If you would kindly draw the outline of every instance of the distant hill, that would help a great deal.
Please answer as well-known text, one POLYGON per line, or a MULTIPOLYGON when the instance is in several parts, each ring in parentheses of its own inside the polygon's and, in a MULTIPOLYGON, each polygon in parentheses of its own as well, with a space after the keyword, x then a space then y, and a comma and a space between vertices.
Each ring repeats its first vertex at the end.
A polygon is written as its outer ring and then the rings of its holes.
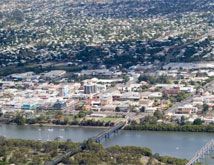
POLYGON ((126 68, 133 65, 163 62, 178 61, 186 62, 193 61, 210 61, 214 60, 214 53, 213 49, 214 45, 214 31, 214 6, 211 0, 109 0, 73 0, 69 1, 65 0, 35 0, 27 1, 25 0, 19 1, 4 0, 0 2, 0 67, 12 66, 22 66, 36 64, 40 64, 46 62, 71 62, 76 66, 85 65, 82 67, 95 67, 98 65, 105 65, 108 67, 121 65, 126 68))

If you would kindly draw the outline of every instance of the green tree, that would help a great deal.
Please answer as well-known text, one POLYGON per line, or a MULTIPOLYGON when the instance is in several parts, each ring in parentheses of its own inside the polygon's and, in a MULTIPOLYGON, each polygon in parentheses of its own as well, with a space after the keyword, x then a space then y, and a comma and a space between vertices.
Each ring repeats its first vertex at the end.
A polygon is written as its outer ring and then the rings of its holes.
POLYGON ((142 120, 142 124, 157 124, 157 117, 153 116, 145 116, 142 120))
POLYGON ((185 125, 185 116, 181 116, 180 124, 183 125, 185 125))
POLYGON ((26 123, 26 119, 22 116, 24 115, 22 115, 19 113, 18 113, 14 120, 14 122, 18 125, 24 125, 26 123))
POLYGON ((125 75, 124 77, 123 75, 123 79, 126 84, 130 79, 129 76, 125 75))
POLYGON ((208 112, 209 108, 208 104, 203 104, 203 108, 202 109, 203 113, 204 113, 208 112))
POLYGON ((116 112, 120 112, 120 108, 118 107, 116 107, 115 110, 116 112))
POLYGON ((143 105, 140 109, 140 112, 145 112, 145 107, 143 105))
POLYGON ((154 112, 154 116, 159 120, 159 119, 163 119, 163 112, 159 110, 157 110, 154 112))
POLYGON ((193 125, 202 125, 203 124, 203 120, 202 120, 199 118, 198 118, 193 121, 193 125))

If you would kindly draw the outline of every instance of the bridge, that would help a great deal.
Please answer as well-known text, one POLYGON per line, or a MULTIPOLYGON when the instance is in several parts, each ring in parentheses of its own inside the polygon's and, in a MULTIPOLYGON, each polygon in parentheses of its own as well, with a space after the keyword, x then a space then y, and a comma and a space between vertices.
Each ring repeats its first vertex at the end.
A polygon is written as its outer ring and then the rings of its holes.
POLYGON ((196 153, 194 156, 186 165, 193 165, 200 162, 201 159, 205 157, 205 155, 206 155, 212 152, 213 150, 214 152, 214 139, 213 139, 207 143, 197 152, 196 153))
POLYGON ((75 150, 70 150, 65 153, 66 154, 60 155, 54 159, 50 161, 45 162, 45 165, 56 165, 60 163, 61 162, 63 162, 61 161, 76 154, 82 151, 80 147, 79 149, 75 150))
MULTIPOLYGON (((87 144, 87 141, 93 141, 99 143, 100 143, 104 140, 110 138, 112 134, 116 133, 126 125, 126 122, 121 122, 123 121, 119 122, 112 127, 108 128, 108 129, 101 132, 95 136, 91 138, 89 138, 86 142, 87 144)), ((66 154, 60 155, 54 159, 50 161, 48 161, 44 164, 47 165, 56 165, 63 161, 65 159, 85 150, 85 143, 82 143, 78 149, 74 150, 70 150, 65 153, 66 154)))
POLYGON ((114 127, 110 127, 110 128, 101 132, 95 136, 91 138, 88 139, 96 142, 99 143, 100 143, 104 140, 110 138, 112 134, 116 133, 125 126, 126 123, 124 122, 121 122, 117 123, 114 127))

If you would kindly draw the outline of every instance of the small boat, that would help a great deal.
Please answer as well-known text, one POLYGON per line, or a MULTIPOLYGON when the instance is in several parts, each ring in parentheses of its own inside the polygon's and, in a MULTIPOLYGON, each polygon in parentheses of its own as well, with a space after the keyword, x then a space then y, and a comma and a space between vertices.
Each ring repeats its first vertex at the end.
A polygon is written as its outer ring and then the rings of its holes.
POLYGON ((48 131, 51 132, 53 131, 53 128, 49 128, 48 131))
POLYGON ((179 147, 176 147, 176 150, 179 150, 179 147))

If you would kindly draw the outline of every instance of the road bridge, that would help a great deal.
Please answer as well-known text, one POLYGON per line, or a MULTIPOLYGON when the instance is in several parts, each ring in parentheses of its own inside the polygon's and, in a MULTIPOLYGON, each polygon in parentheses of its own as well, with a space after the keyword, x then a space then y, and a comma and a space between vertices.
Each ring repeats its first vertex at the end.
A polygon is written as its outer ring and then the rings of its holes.
POLYGON ((115 125, 116 126, 111 127, 108 129, 101 132, 95 136, 89 139, 90 140, 94 141, 98 143, 100 143, 104 140, 111 137, 111 135, 117 132, 124 127, 126 123, 124 122, 120 122, 115 125))
MULTIPOLYGON (((122 121, 117 123, 112 127, 108 128, 108 129, 101 132, 95 136, 91 138, 89 138, 86 142, 87 144, 87 141, 93 141, 99 143, 100 143, 106 139, 111 137, 111 135, 117 132, 121 129, 126 125, 126 122, 122 122, 122 121)), ((78 149, 66 151, 68 152, 64 153, 66 154, 60 155, 54 159, 50 161, 48 161, 44 164, 46 165, 56 165, 63 161, 65 159, 85 150, 85 143, 82 143, 78 149)))
POLYGON ((186 165, 193 165, 200 162, 200 160, 204 158, 205 156, 206 155, 214 151, 214 139, 213 139, 206 144, 197 152, 196 153, 194 156, 186 165))

